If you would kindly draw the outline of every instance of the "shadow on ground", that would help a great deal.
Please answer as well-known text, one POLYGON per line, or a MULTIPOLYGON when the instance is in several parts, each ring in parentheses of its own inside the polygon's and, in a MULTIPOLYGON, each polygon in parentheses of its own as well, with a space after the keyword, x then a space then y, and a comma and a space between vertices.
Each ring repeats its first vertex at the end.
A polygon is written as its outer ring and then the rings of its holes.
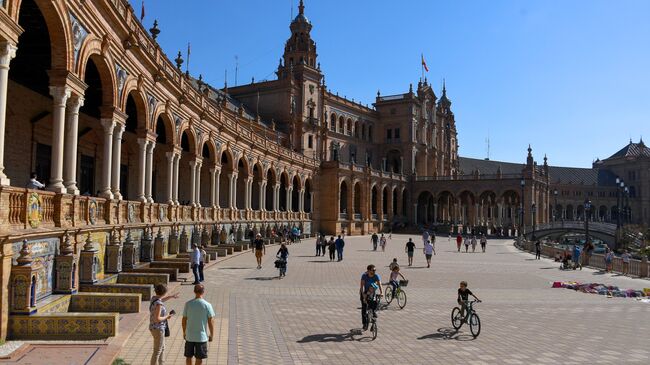
POLYGON ((468 334, 463 334, 456 329, 447 327, 439 328, 438 327, 437 332, 419 337, 416 339, 421 340, 426 340, 430 339, 437 340, 448 340, 467 341, 471 341, 475 339, 472 335, 468 334))

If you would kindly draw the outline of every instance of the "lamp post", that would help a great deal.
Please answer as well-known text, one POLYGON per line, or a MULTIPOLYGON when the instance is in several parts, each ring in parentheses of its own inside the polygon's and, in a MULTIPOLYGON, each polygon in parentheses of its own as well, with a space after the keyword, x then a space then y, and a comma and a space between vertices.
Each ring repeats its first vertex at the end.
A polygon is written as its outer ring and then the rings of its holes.
POLYGON ((625 185, 624 192, 624 196, 623 194, 624 199, 624 203, 622 202, 624 206, 624 212, 623 223, 625 224, 629 224, 631 220, 631 209, 629 206, 629 187, 625 185))
POLYGON ((525 220, 525 206, 524 201, 525 201, 524 197, 524 193, 525 181, 523 177, 522 178, 520 182, 521 190, 522 194, 521 195, 521 202, 520 211, 521 217, 520 232, 520 236, 524 233, 525 229, 524 230, 525 220))
POLYGON ((533 202, 531 207, 532 219, 532 240, 535 241, 536 220, 536 204, 534 203, 533 202))
POLYGON ((558 191, 556 188, 553 193, 554 194, 554 198, 555 202, 554 203, 553 216, 553 220, 556 221, 557 219, 556 214, 557 216, 557 201, 558 191))
POLYGON ((590 212, 592 205, 591 201, 587 198, 584 203, 584 207, 585 215, 584 220, 585 218, 585 236, 586 234, 585 244, 589 243, 590 242, 589 231, 589 224, 588 226, 589 220, 590 212))

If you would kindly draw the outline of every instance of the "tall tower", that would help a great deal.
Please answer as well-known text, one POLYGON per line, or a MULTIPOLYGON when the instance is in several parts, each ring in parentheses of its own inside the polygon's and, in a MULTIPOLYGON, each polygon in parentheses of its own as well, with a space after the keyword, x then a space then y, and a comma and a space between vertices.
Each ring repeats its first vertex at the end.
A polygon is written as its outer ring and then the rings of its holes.
POLYGON ((297 70, 298 66, 307 66, 308 68, 317 69, 317 60, 316 46, 315 42, 311 39, 310 32, 312 28, 312 24, 305 15, 304 10, 305 8, 303 0, 301 0, 299 6, 299 13, 290 24, 291 36, 286 42, 282 61, 278 68, 277 75, 279 79, 287 78, 292 70, 297 70))

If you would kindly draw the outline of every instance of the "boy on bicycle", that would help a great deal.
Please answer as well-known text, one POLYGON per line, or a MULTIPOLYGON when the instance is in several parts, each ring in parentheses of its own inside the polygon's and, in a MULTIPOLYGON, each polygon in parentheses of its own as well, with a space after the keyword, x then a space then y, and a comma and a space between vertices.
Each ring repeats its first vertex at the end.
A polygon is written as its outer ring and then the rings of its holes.
POLYGON ((364 331, 368 329, 368 323, 366 313, 369 304, 371 309, 373 309, 373 315, 376 316, 375 311, 378 303, 374 299, 375 291, 379 290, 379 296, 383 295, 382 294, 381 280, 379 275, 375 273, 375 266, 371 264, 367 266, 367 270, 361 277, 359 293, 361 301, 361 310, 362 322, 364 331))
POLYGON ((472 295, 476 300, 480 302, 480 299, 473 294, 468 288, 468 285, 466 281, 461 281, 460 286, 458 290, 458 296, 457 300, 459 305, 461 306, 460 313, 462 318, 466 317, 465 316, 465 311, 469 297, 469 295, 472 295))

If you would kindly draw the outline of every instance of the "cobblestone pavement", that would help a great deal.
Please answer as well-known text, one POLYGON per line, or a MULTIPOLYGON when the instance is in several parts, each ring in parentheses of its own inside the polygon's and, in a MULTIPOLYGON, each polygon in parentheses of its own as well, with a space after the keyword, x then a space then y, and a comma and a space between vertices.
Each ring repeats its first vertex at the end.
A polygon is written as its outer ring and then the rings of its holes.
MULTIPOLYGON (((439 237, 436 244, 437 254, 428 270, 421 250, 417 250, 413 267, 407 267, 404 245, 408 236, 394 235, 385 252, 372 252, 369 237, 347 237, 344 262, 330 262, 324 257, 314 257, 314 239, 288 247, 291 254, 286 278, 279 281, 273 263, 277 247, 268 248, 261 270, 257 271, 254 256, 250 252, 219 264, 206 271, 207 297, 217 312, 216 331, 220 334, 209 346, 209 364, 353 364, 371 362, 375 364, 455 364, 582 364, 647 363, 650 353, 647 340, 650 329, 650 305, 630 299, 614 298, 551 288, 551 282, 557 280, 599 282, 638 289, 650 286, 649 281, 599 273, 593 270, 559 271, 557 263, 544 259, 537 261, 529 254, 518 252, 508 240, 490 240, 487 253, 456 253, 455 243, 439 237), (401 311, 393 304, 378 314, 379 335, 373 342, 366 333, 352 335, 351 331, 360 327, 358 291, 359 279, 367 264, 374 263, 385 280, 388 273, 387 265, 396 256, 409 282, 407 306, 401 311), (484 301, 476 306, 482 323, 481 335, 474 340, 465 326, 455 333, 451 327, 450 313, 455 303, 457 286, 460 280, 468 280, 470 288, 484 301)), ((151 337, 144 322, 122 350, 120 357, 132 364, 146 364, 151 354, 151 337)), ((183 344, 180 318, 171 321, 172 336, 167 341, 166 360, 169 364, 183 364, 183 344)), ((191 285, 181 287, 181 298, 168 302, 168 307, 182 313, 182 303, 191 298, 191 285)))

